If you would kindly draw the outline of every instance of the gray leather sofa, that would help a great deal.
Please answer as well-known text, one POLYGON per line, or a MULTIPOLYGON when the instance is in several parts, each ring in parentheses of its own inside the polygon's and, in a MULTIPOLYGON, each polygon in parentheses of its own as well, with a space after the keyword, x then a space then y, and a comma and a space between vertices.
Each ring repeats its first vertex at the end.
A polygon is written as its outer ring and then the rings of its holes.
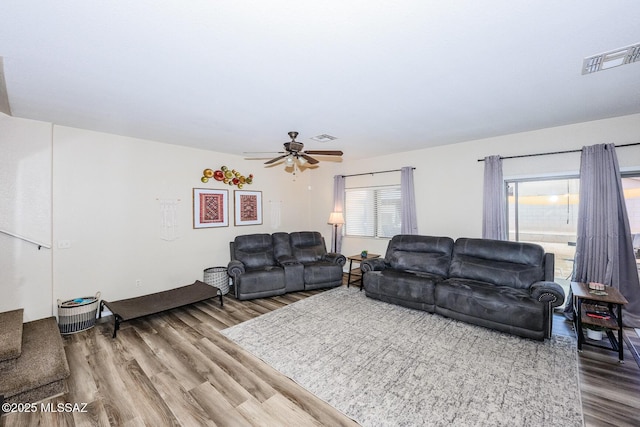
POLYGON ((455 242, 449 237, 406 235, 397 235, 390 241, 384 258, 366 260, 361 263, 365 293, 369 297, 408 307, 427 311, 481 326, 529 338, 540 340, 551 336, 553 308, 564 303, 564 291, 554 280, 554 254, 546 253, 541 246, 527 243, 481 239, 458 238, 455 242))
POLYGON ((342 282, 342 268, 347 260, 343 255, 327 252, 324 239, 319 232, 305 231, 292 233, 254 234, 238 236, 230 244, 231 260, 228 265, 227 272, 232 277, 236 299, 245 300, 280 295, 290 292, 339 286, 342 282))

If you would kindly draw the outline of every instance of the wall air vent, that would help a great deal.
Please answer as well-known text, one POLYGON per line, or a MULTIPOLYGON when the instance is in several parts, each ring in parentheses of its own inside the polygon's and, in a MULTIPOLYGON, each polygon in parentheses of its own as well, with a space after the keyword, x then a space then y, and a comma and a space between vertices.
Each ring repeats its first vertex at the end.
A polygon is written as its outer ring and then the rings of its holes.
POLYGON ((326 134, 323 134, 309 138, 315 141, 322 142, 327 142, 332 141, 337 139, 337 137, 330 135, 326 134))
POLYGON ((582 69, 582 74, 584 75, 635 62, 640 60, 640 43, 626 47, 618 49, 590 57, 584 59, 582 69))

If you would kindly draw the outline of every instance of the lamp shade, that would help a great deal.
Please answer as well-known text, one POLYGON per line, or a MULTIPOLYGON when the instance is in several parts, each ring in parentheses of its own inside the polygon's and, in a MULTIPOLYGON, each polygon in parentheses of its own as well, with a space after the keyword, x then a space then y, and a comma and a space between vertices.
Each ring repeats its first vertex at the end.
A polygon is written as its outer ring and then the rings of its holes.
POLYGON ((332 212, 329 218, 328 223, 333 225, 344 224, 344 218, 342 212, 332 212))

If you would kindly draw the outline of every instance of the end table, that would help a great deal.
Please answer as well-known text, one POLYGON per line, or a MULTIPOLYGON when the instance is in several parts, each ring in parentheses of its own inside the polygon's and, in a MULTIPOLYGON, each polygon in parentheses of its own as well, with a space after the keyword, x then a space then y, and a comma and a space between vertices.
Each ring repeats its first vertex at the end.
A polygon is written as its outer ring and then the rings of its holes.
POLYGON ((584 344, 618 352, 619 362, 623 364, 623 339, 622 306, 628 303, 627 299, 615 288, 606 285, 603 291, 595 291, 589 288, 588 283, 571 282, 571 288, 573 295, 573 305, 574 323, 578 341, 577 345, 580 352, 584 344), (582 325, 591 325, 604 328, 610 343, 610 347, 591 342, 585 340, 582 325), (617 338, 612 331, 618 331, 617 338))
POLYGON ((349 287, 351 283, 360 282, 360 291, 363 287, 363 276, 361 272, 353 273, 355 277, 352 281, 351 276, 352 278, 352 265, 355 260, 359 264, 363 261, 367 259, 377 258, 381 256, 378 254, 373 254, 369 253, 364 259, 360 254, 346 257, 349 261, 349 269, 348 274, 347 287, 349 287))

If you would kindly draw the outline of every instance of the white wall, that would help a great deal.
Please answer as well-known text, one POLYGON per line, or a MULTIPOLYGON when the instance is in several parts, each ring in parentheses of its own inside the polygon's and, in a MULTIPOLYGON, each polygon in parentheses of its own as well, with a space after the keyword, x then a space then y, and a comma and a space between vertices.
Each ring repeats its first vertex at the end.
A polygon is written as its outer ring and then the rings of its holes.
MULTIPOLYGON (((482 207, 483 163, 476 161, 489 155, 507 156, 578 149, 583 146, 604 143, 626 144, 640 142, 640 114, 595 121, 443 146, 379 157, 350 161, 334 167, 334 174, 350 174, 395 169, 405 166, 416 166, 414 173, 419 230, 421 234, 457 237, 481 237, 482 227, 482 207)), ((556 175, 579 171, 580 153, 566 154, 503 160, 503 169, 505 178, 546 175, 556 175)), ((344 238, 342 252, 348 255, 357 254, 364 248, 373 253, 384 254, 388 241, 383 239, 344 238)), ((640 146, 616 149, 621 169, 640 169, 640 146)), ((353 179, 366 180, 366 177, 347 178, 347 187, 353 179)), ((399 181, 394 175, 390 174, 386 178, 399 181)), ((323 210, 331 209, 329 204, 323 210)))
MULTIPOLYGON (((47 123, 13 118, 0 113, 0 229, 46 245, 51 245, 51 125, 47 123)), ((10 236, 0 233, 0 312, 21 308, 25 308, 24 321, 33 320, 51 315, 51 267, 52 251, 44 248, 38 250, 38 246, 10 236)))
POLYGON ((309 215, 308 177, 313 171, 298 172, 296 180, 280 166, 265 168, 261 162, 245 160, 241 157, 89 131, 56 126, 54 131, 53 158, 53 233, 54 247, 62 240, 71 241, 71 247, 67 249, 54 248, 53 281, 55 297, 63 299, 96 294, 100 290, 104 299, 113 300, 131 297, 188 284, 202 278, 205 267, 226 266, 229 261, 229 243, 236 235, 262 232, 289 231, 314 228, 309 215), (229 211, 229 227, 193 229, 192 210, 192 188, 229 189, 229 204, 233 209, 233 187, 214 180, 204 184, 200 180, 204 168, 219 169, 223 164, 246 175, 254 173, 254 182, 243 189, 263 192, 263 225, 234 226, 233 210, 229 211), (160 203, 161 199, 179 199, 178 215, 181 237, 173 241, 161 240, 160 217, 160 203), (270 202, 281 202, 281 225, 273 229, 270 202))
POLYGON ((310 178, 318 169, 298 172, 295 178, 280 165, 267 168, 259 161, 249 161, 241 157, 59 126, 0 115, 1 172, 0 199, 0 228, 52 245, 52 249, 37 251, 37 247, 0 234, 0 286, 3 296, 0 300, 0 311, 24 307, 26 321, 57 314, 56 301, 102 293, 103 298, 114 300, 163 290, 202 279, 202 271, 208 267, 227 264, 229 260, 228 244, 237 234, 318 229, 328 238, 331 230, 325 220, 317 229, 312 200, 330 198, 331 186, 310 187, 310 178), (218 169, 224 164, 245 174, 254 173, 254 182, 243 189, 263 192, 263 225, 236 226, 233 217, 233 187, 211 180, 205 184, 200 181, 204 168, 218 169), (192 209, 192 188, 228 189, 229 193, 229 227, 193 230, 192 209), (160 203, 162 199, 179 199, 178 212, 180 237, 174 241, 161 240, 160 203), (273 224, 273 205, 279 205, 280 224, 273 224), (70 247, 65 249, 58 247, 61 241, 70 241, 70 247))

